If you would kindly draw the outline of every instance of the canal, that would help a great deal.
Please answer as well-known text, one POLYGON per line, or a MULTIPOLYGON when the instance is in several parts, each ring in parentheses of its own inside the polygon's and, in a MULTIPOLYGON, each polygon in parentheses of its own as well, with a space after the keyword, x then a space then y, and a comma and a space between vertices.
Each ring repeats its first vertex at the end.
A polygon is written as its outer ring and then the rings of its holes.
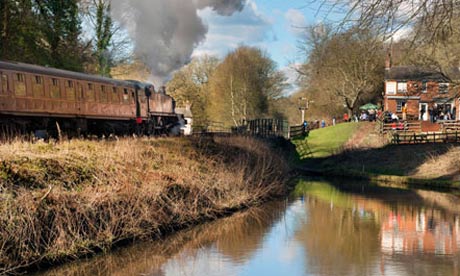
POLYGON ((285 200, 274 202, 210 223, 173 235, 161 241, 143 242, 86 260, 77 261, 42 273, 37 275, 252 275, 460 275, 460 198, 452 193, 375 186, 369 183, 319 179, 300 179, 292 195, 285 200))

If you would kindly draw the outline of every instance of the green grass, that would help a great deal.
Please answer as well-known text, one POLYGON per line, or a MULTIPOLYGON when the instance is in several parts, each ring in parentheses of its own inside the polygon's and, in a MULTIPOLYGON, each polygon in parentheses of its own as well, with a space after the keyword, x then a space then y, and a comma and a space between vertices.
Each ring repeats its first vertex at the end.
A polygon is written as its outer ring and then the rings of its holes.
POLYGON ((307 138, 308 144, 315 158, 324 157, 330 156, 339 150, 352 136, 359 127, 360 125, 356 123, 344 123, 338 125, 315 130, 311 131, 307 138))

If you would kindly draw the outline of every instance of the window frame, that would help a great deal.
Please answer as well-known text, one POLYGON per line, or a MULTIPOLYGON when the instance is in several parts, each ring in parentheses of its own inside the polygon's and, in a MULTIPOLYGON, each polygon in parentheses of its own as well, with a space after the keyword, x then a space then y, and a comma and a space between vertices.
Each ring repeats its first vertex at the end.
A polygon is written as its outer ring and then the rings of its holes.
POLYGON ((444 83, 438 83, 438 93, 441 94, 447 94, 449 91, 449 83, 448 83, 442 82, 444 83), (443 86, 442 90, 441 87, 441 86, 443 86))
POLYGON ((397 91, 397 82, 393 81, 387 81, 386 84, 386 94, 389 95, 395 95, 397 91), (390 88, 394 88, 395 89, 390 89, 390 88))
POLYGON ((0 72, 0 79, 1 83, 0 92, 2 94, 8 94, 9 90, 9 80, 8 75, 3 72, 0 72))
POLYGON ((397 93, 407 93, 408 91, 407 86, 408 88, 407 82, 398 81, 397 83, 397 87, 396 89, 397 93), (399 88, 402 86, 404 88, 399 88))

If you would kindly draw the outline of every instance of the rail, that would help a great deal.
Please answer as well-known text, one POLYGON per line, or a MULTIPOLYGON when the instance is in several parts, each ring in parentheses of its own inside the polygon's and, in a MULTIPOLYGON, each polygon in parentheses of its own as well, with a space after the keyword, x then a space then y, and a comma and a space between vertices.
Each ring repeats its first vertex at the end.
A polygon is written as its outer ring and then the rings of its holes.
POLYGON ((299 125, 297 126, 292 126, 290 127, 289 136, 290 139, 300 138, 303 137, 308 136, 310 130, 303 125, 299 125))
POLYGON ((385 134, 391 132, 409 132, 418 133, 422 131, 422 123, 419 121, 414 122, 414 121, 395 122, 387 123, 379 119, 378 123, 379 131, 381 134, 385 134))
POLYGON ((456 131, 454 132, 441 132, 423 133, 419 133, 395 132, 392 134, 391 143, 396 144, 410 144, 433 143, 456 143, 460 142, 460 131, 456 131))
POLYGON ((460 121, 452 120, 448 120, 440 122, 441 126, 441 130, 444 132, 453 131, 460 131, 460 121))

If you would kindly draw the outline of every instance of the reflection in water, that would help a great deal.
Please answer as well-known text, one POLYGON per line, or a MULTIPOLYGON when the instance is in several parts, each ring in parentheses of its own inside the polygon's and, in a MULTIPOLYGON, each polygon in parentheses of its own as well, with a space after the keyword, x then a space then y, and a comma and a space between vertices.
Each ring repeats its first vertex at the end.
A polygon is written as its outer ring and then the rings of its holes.
POLYGON ((291 200, 271 203, 245 212, 174 235, 160 242, 149 242, 121 249, 112 254, 74 263, 43 273, 43 275, 458 275, 460 256, 460 204, 458 196, 436 192, 378 187, 367 183, 338 183, 327 181, 300 181, 291 200))

